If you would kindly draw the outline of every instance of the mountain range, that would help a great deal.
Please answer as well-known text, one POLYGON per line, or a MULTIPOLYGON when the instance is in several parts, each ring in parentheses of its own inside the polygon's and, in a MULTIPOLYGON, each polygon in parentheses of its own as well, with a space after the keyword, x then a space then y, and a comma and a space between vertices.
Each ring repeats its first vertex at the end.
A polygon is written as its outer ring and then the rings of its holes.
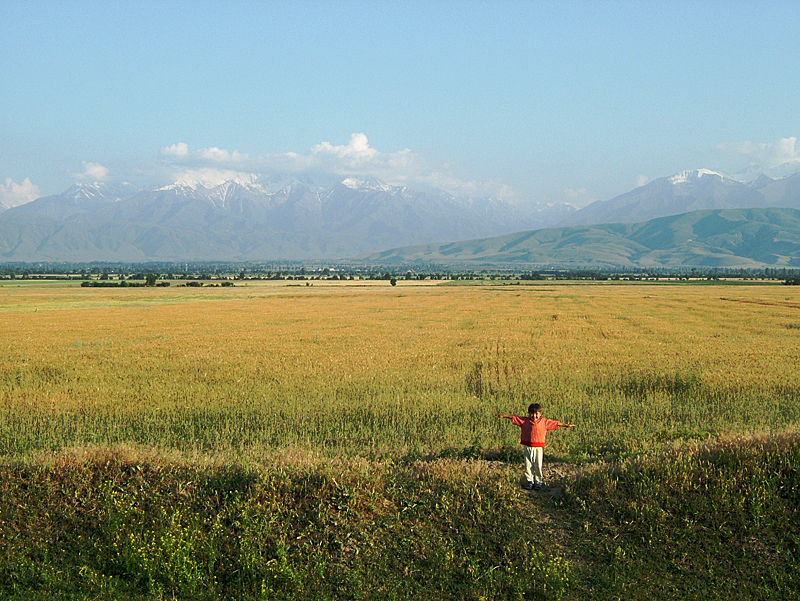
POLYGON ((800 210, 781 208, 762 209, 726 209, 695 211, 634 224, 605 224, 542 229, 498 237, 445 244, 415 246, 391 250, 360 257, 366 262, 387 265, 440 264, 483 266, 540 266, 570 268, 687 268, 700 267, 761 269, 765 267, 800 269, 800 210))
MULTIPOLYGON (((526 213, 496 198, 460 199, 443 192, 418 192, 405 187, 390 186, 374 178, 346 178, 327 188, 293 178, 277 177, 262 183, 227 183, 211 188, 179 182, 156 190, 142 192, 129 185, 77 184, 61 194, 43 198, 0 212, 0 260, 11 261, 217 261, 339 259, 400 245, 418 244, 495 235, 547 225, 553 218, 533 212, 526 213)), ((562 218, 571 208, 555 207, 562 218)))
POLYGON ((763 174, 748 183, 703 168, 691 171, 684 171, 673 176, 658 179, 607 201, 598 201, 569 216, 558 225, 564 226, 601 224, 606 223, 635 223, 700 210, 779 207, 800 209, 800 171, 779 179, 773 179, 763 174))
POLYGON ((77 184, 61 194, 45 197, 0 212, 0 262, 60 261, 83 262, 318 260, 340 260, 356 257, 368 261, 435 260, 442 262, 488 260, 492 248, 498 262, 519 261, 553 264, 704 264, 792 265, 797 254, 782 247, 740 255, 737 250, 756 247, 760 236, 773 235, 772 241, 793 244, 790 232, 798 223, 792 212, 763 212, 771 208, 800 209, 800 171, 776 180, 763 175, 747 183, 701 168, 659 179, 609 200, 596 202, 580 210, 568 205, 540 206, 527 210, 497 198, 458 198, 441 191, 424 192, 390 185, 373 178, 349 177, 321 185, 308 178, 276 176, 257 182, 229 182, 210 188, 181 181, 155 190, 140 190, 129 184, 77 184), (710 224, 716 224, 718 235, 740 236, 747 244, 722 243, 717 250, 697 250, 698 232, 685 240, 675 232, 688 227, 684 221, 662 219, 699 211, 700 229, 711 237, 710 224), (670 252, 667 242, 684 250, 670 252), (504 241, 498 245, 485 241, 490 238, 504 241), (535 246, 523 247, 522 238, 535 246), (646 240, 661 240, 654 247, 646 240))

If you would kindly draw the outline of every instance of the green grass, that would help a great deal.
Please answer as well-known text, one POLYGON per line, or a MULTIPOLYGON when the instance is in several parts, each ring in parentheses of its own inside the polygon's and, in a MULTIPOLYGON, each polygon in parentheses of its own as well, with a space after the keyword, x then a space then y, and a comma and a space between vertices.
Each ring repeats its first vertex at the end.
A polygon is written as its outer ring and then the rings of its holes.
POLYGON ((561 598, 572 580, 572 565, 526 515, 532 508, 530 499, 511 484, 507 467, 455 460, 403 463, 354 461, 322 463, 302 468, 289 465, 254 471, 233 465, 201 467, 127 458, 118 453, 99 452, 82 459, 73 457, 48 465, 5 464, 0 470, 3 500, 0 510, 4 563, 0 568, 0 591, 4 599, 100 598, 273 599, 518 599, 538 591, 548 598, 561 598))
POLYGON ((768 439, 744 439, 693 448, 684 448, 662 455, 639 458, 580 478, 572 484, 564 504, 576 521, 582 521, 587 535, 586 555, 592 558, 592 595, 599 599, 793 599, 800 591, 800 437, 793 435, 768 439))
POLYGON ((792 599, 800 592, 800 470, 800 436, 788 435, 682 447, 661 455, 580 468, 552 483, 563 487, 529 495, 518 490, 518 462, 451 459, 416 461, 322 460, 318 457, 285 457, 259 469, 235 464, 191 464, 128 448, 79 450, 0 466, 0 545, 5 560, 0 567, 0 596, 5 599, 569 599, 611 600, 616 599, 792 599))

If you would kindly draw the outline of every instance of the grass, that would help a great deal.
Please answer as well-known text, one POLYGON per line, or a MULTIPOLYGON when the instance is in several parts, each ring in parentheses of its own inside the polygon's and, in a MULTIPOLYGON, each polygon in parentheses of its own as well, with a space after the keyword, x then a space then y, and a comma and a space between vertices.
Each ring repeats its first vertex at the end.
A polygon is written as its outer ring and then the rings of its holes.
POLYGON ((800 539, 800 470, 800 437, 792 435, 767 439, 737 440, 682 449, 651 457, 644 457, 580 478, 573 485, 565 503, 576 520, 584 520, 588 546, 595 559, 591 589, 598 598, 687 599, 794 599, 800 589, 798 558, 800 539))
POLYGON ((535 522, 518 519, 530 501, 507 483, 507 469, 461 460, 403 463, 348 460, 254 471, 235 466, 196 466, 136 458, 120 450, 59 457, 51 464, 5 466, 2 471, 4 554, 8 559, 0 569, 4 599, 63 598, 85 594, 94 598, 291 599, 451 599, 518 598, 538 589, 561 597, 572 578, 570 562, 543 543, 534 547, 530 538, 539 538, 535 522))
POLYGON ((797 332, 784 326, 795 321, 800 303, 786 299, 785 287, 726 288, 724 301, 713 287, 661 286, 519 286, 512 295, 501 287, 387 287, 378 287, 186 289, 108 291, 61 286, 57 295, 31 287, 2 289, 1 305, 20 309, 0 312, 0 454, 12 456, 73 445, 133 443, 197 453, 257 458, 262 449, 301 448, 312 443, 335 454, 374 456, 410 452, 435 455, 454 445, 505 446, 515 444, 515 430, 491 418, 496 413, 522 412, 533 399, 543 402, 546 415, 581 424, 573 434, 553 438, 551 452, 573 460, 610 457, 607 444, 624 454, 651 452, 673 439, 779 431, 796 423, 799 359, 794 350, 797 332))
POLYGON ((212 599, 328 598, 445 599, 792 598, 797 591, 797 449, 800 297, 780 286, 592 285, 539 283, 515 286, 316 285, 303 287, 269 284, 227 288, 87 289, 72 284, 0 287, 0 530, 5 563, 0 569, 0 595, 5 598, 212 599), (543 404, 546 416, 579 424, 577 429, 550 433, 546 455, 554 494, 529 495, 519 492, 519 431, 496 413, 521 413, 534 400, 543 404))
POLYGON ((0 593, 4 599, 555 599, 790 599, 800 590, 798 547, 800 540, 800 437, 788 435, 688 446, 659 455, 599 465, 563 479, 563 494, 525 494, 515 484, 518 466, 498 461, 443 459, 428 461, 375 461, 357 458, 332 460, 309 456, 284 457, 257 470, 234 464, 192 463, 124 447, 67 451, 0 466, 0 544, 5 560, 0 567, 0 593))

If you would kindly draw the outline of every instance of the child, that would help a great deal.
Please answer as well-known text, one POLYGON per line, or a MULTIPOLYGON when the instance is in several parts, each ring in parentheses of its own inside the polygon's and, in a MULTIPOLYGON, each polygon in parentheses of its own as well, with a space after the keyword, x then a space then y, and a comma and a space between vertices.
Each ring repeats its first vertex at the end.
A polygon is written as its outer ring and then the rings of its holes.
POLYGON ((514 415, 504 415, 500 414, 496 417, 511 419, 514 424, 521 427, 521 443, 524 447, 524 459, 526 483, 523 487, 528 490, 541 490, 543 481, 542 470, 543 450, 547 431, 556 430, 559 426, 573 428, 576 424, 567 424, 554 420, 542 418, 542 406, 536 402, 528 407, 528 418, 514 415))

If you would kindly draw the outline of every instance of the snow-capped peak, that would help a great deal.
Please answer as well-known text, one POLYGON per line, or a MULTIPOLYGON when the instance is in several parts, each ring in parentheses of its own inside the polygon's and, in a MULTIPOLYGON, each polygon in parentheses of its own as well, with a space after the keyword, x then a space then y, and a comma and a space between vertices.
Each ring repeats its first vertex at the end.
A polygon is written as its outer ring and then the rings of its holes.
POLYGON ((226 183, 230 182, 245 186, 252 184, 257 180, 257 174, 225 170, 205 169, 196 169, 184 173, 183 176, 168 185, 158 188, 158 190, 189 189, 194 191, 204 189, 211 189, 226 183))
POLYGON ((716 176, 720 178, 726 177, 722 173, 700 168, 702 169, 690 170, 684 170, 669 178, 670 183, 675 184, 679 184, 697 180, 706 176, 716 176))
POLYGON ((200 185, 197 181, 183 179, 179 179, 174 182, 156 189, 156 191, 162 191, 177 190, 188 189, 193 191, 205 187, 200 185))
POLYGON ((341 181, 342 185, 355 190, 362 190, 366 189, 371 190, 377 190, 386 191, 390 190, 390 186, 389 186, 377 178, 369 177, 363 179, 355 177, 348 177, 341 181))
POLYGON ((70 197, 75 201, 82 200, 112 200, 117 201, 132 196, 141 190, 135 186, 127 182, 122 182, 118 184, 110 184, 103 182, 94 182, 90 183, 75 183, 67 190, 62 195, 70 197))
POLYGON ((786 178, 800 172, 800 160, 794 160, 770 167, 765 167, 755 164, 751 165, 745 169, 736 173, 732 177, 738 181, 752 184, 761 178, 766 176, 773 180, 786 178))

